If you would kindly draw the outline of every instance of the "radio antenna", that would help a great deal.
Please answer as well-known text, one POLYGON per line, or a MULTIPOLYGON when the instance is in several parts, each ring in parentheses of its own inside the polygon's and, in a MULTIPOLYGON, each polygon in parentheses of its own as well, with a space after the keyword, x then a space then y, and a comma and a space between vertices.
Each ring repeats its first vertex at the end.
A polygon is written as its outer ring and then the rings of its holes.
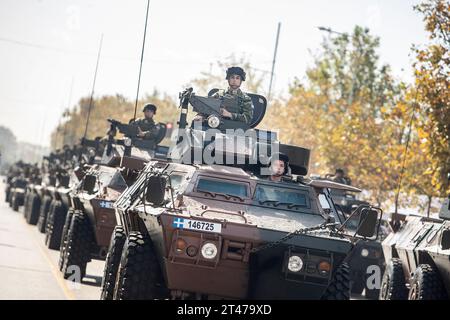
POLYGON ((150 0, 147 0, 147 7, 145 23, 143 41, 141 55, 140 65, 139 72, 138 82, 137 87, 137 92, 136 96, 134 113, 133 120, 137 119, 136 118, 137 107, 139 94, 140 84, 142 67, 143 63, 143 59, 145 46, 146 35, 148 18, 149 8, 150 0))
POLYGON ((84 134, 83 138, 86 138, 87 131, 90 117, 90 115, 93 103, 93 98, 95 86, 96 79, 99 62, 100 58, 101 48, 102 48, 103 34, 101 36, 100 42, 97 59, 96 66, 95 70, 93 84, 90 99, 88 113, 85 128, 84 134))

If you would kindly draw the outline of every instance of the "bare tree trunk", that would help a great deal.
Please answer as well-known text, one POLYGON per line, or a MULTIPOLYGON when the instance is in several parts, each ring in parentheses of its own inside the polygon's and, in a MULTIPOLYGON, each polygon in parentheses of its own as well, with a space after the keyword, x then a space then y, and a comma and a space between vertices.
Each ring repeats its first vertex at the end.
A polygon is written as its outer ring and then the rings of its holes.
POLYGON ((427 213, 427 217, 429 217, 430 216, 431 206, 433 196, 429 195, 427 196, 428 198, 427 213))

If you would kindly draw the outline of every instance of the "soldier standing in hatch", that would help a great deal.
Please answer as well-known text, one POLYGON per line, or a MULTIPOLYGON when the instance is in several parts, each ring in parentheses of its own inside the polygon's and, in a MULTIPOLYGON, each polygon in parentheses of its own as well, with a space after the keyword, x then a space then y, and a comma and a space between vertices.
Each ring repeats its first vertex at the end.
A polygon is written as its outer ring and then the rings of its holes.
POLYGON ((151 140, 155 139, 158 133, 158 129, 152 117, 156 114, 157 107, 152 104, 148 104, 143 107, 144 116, 146 117, 137 119, 131 123, 138 125, 138 132, 137 136, 145 140, 151 140))
MULTIPOLYGON (((225 98, 229 101, 226 107, 221 108, 221 115, 226 118, 236 121, 238 121, 250 124, 253 117, 253 106, 251 98, 248 95, 241 91, 240 87, 242 83, 246 78, 246 74, 242 68, 238 67, 229 67, 226 72, 226 80, 228 80, 229 89, 225 90, 220 90, 211 97, 217 98, 225 98)), ((195 121, 203 120, 203 115, 197 115, 194 120, 195 121)))
POLYGON ((271 174, 267 179, 274 182, 279 182, 283 181, 283 176, 286 176, 289 172, 289 158, 286 154, 278 152, 274 154, 273 154, 270 159, 270 170, 271 174))

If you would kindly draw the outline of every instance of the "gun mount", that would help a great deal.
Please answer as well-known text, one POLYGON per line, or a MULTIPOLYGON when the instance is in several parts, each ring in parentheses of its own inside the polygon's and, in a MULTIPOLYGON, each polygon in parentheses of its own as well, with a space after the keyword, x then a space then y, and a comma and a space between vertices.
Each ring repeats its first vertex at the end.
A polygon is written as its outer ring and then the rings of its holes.
POLYGON ((308 170, 310 150, 305 148, 279 143, 276 132, 256 129, 256 126, 264 119, 267 103, 266 98, 258 94, 246 93, 251 97, 254 109, 252 121, 248 124, 238 121, 223 118, 220 114, 220 108, 225 107, 228 102, 226 98, 217 98, 211 97, 218 89, 211 90, 208 97, 196 96, 191 87, 179 94, 181 111, 179 121, 179 127, 176 145, 169 150, 169 158, 175 161, 180 161, 187 164, 192 163, 205 163, 213 157, 213 163, 243 167, 254 172, 263 167, 269 165, 270 156, 278 152, 286 154, 289 158, 290 173, 300 175, 306 175, 308 170), (194 121, 191 127, 187 127, 187 116, 189 103, 193 110, 207 118, 203 121, 194 121))

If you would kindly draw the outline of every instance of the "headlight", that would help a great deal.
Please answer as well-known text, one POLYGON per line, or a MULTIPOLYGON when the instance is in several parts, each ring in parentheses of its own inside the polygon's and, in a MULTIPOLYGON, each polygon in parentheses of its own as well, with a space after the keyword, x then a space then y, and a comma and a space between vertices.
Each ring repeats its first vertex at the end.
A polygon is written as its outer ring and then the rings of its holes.
POLYGON ((361 252, 361 256, 366 257, 369 255, 369 251, 366 249, 362 249, 361 252))
POLYGON ((209 126, 209 127, 213 128, 217 128, 220 124, 220 120, 217 116, 213 115, 211 115, 207 118, 207 122, 209 126))
POLYGON ((207 243, 203 245, 201 251, 202 256, 206 259, 213 259, 216 257, 218 250, 215 244, 211 243, 207 243))
POLYGON ((124 144, 126 147, 130 147, 132 143, 132 140, 129 138, 125 138, 124 140, 124 144))
POLYGON ((288 267, 289 271, 293 272, 297 272, 301 270, 303 266, 303 262, 301 258, 298 256, 291 256, 289 259, 288 263, 288 267))

